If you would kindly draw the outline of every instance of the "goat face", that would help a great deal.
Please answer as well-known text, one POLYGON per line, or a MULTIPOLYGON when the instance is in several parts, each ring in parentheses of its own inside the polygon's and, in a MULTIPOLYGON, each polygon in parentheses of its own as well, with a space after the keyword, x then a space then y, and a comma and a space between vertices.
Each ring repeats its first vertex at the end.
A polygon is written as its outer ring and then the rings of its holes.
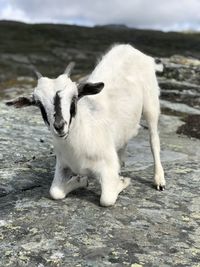
POLYGON ((43 77, 38 80, 38 84, 33 93, 33 98, 37 106, 39 106, 44 121, 50 129, 53 134, 59 137, 66 138, 68 134, 71 121, 73 116, 75 116, 76 108, 76 104, 78 96, 77 85, 73 82, 71 80, 67 75, 64 74, 59 76, 59 77, 55 79, 51 79, 43 77))
POLYGON ((51 79, 46 77, 42 77, 38 79, 38 83, 35 89, 31 98, 23 97, 7 102, 7 105, 13 105, 18 108, 31 105, 35 105, 39 107, 44 121, 54 136, 66 139, 67 138, 72 120, 76 116, 77 108, 77 103, 79 99, 87 95, 91 95, 95 94, 100 93, 105 84, 101 83, 91 83, 77 84, 70 79, 67 74, 63 74, 55 79, 51 79))

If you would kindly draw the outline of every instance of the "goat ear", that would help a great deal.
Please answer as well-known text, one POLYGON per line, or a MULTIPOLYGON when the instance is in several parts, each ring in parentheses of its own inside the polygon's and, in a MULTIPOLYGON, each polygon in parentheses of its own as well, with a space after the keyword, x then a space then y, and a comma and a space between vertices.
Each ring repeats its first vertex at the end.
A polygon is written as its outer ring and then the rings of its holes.
POLYGON ((17 108, 21 108, 27 106, 35 105, 35 101, 31 98, 23 97, 19 97, 19 98, 6 102, 6 105, 11 106, 13 106, 17 108))
POLYGON ((104 86, 104 83, 102 82, 98 82, 100 83, 82 83, 78 85, 78 99, 79 99, 84 96, 89 95, 94 95, 100 93, 104 86))

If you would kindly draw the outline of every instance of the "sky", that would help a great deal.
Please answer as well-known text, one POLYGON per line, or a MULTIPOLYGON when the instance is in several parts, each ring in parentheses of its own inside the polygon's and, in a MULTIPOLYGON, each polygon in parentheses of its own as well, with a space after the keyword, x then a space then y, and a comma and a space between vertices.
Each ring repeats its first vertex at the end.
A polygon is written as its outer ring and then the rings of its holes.
POLYGON ((41 23, 46 22, 51 23, 72 24, 88 26, 111 24, 124 24, 130 27, 138 28, 155 29, 166 31, 184 31, 191 30, 200 31, 200 0, 0 0, 0 19, 13 20, 31 23, 41 23))

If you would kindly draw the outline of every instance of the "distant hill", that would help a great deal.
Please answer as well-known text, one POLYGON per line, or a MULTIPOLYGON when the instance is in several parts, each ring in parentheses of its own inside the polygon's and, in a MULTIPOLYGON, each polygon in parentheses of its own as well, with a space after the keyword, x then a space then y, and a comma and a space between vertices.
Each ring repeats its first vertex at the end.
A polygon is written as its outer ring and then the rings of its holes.
POLYGON ((106 24, 104 25, 97 25, 94 27, 102 27, 112 29, 125 29, 129 28, 127 25, 123 24, 106 24))
POLYGON ((74 60, 77 64, 76 72, 88 72, 94 66, 97 57, 101 55, 106 50, 114 43, 129 43, 150 55, 158 57, 168 57, 172 55, 177 54, 194 57, 200 59, 200 33, 181 33, 173 32, 165 33, 161 31, 145 30, 132 29, 127 27, 100 26, 92 28, 68 25, 46 24, 28 24, 10 21, 0 21, 0 80, 4 79, 10 75, 32 75, 30 69, 31 64, 35 65, 43 73, 49 75, 55 75, 61 72, 69 61, 74 60))

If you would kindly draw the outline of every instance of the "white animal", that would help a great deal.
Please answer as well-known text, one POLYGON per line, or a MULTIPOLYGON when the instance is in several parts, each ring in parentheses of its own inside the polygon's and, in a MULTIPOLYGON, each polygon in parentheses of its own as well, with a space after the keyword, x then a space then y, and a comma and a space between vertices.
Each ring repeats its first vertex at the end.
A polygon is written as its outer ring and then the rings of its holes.
MULTIPOLYGON (((158 190, 163 190, 165 186, 164 174, 160 159, 160 144, 157 126, 160 111, 159 102, 159 89, 155 73, 156 65, 153 58, 146 55, 129 45, 116 45, 107 53, 103 57, 85 83, 81 84, 77 84, 70 79, 69 74, 63 74, 55 79, 51 79, 44 77, 39 78, 38 83, 31 98, 22 97, 8 103, 17 107, 32 105, 38 105, 41 110, 43 118, 52 133, 54 147, 56 155, 56 167, 54 179, 51 186, 50 191, 52 198, 57 199, 63 199, 71 191, 77 188, 87 186, 87 176, 93 175, 98 179, 101 185, 101 193, 100 204, 104 206, 109 206, 115 203, 119 193, 129 185, 131 179, 120 176, 120 164, 123 160, 123 157, 128 141, 137 134, 142 113, 147 121, 149 130, 151 147, 154 159, 155 166, 154 173, 154 180, 158 190), (72 173, 79 175, 72 177, 72 173)), ((66 72, 70 72, 69 66, 66 72)))

